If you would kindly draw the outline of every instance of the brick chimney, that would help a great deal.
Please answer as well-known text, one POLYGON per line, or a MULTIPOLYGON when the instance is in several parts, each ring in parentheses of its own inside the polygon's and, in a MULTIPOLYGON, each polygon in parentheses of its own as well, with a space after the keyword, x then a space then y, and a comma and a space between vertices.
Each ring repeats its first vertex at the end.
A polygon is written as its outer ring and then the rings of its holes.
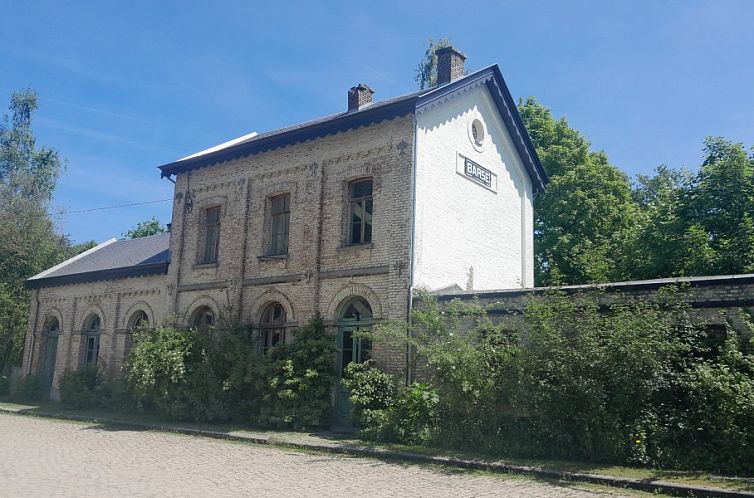
POLYGON ((348 92, 348 111, 353 111, 358 110, 371 103, 374 92, 370 87, 364 84, 359 84, 351 88, 348 92))
POLYGON ((465 71, 464 68, 464 62, 467 58, 464 54, 452 47, 444 47, 435 51, 437 58, 437 84, 442 85, 453 81, 463 76, 465 71))

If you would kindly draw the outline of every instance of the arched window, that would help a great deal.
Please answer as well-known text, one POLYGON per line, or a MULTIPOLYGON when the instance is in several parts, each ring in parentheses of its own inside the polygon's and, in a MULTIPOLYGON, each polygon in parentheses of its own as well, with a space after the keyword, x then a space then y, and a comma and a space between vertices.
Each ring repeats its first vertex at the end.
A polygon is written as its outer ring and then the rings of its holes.
POLYGON ((356 297, 351 299, 345 307, 340 320, 354 320, 359 321, 372 319, 372 312, 371 307, 367 301, 360 297, 356 297))
POLYGON ((124 348, 124 357, 128 355, 133 346, 133 332, 146 329, 150 326, 148 314, 143 310, 137 310, 132 314, 127 323, 128 323, 126 332, 124 348))
POLYGON ((99 315, 91 315, 85 322, 84 332, 85 340, 84 363, 87 365, 96 365, 98 360, 101 322, 99 315))
POLYGON ((144 310, 138 310, 132 314, 128 322, 128 331, 132 331, 150 327, 149 318, 147 314, 144 310))
POLYGON ((264 354, 272 347, 285 342, 285 333, 286 313, 284 307, 279 303, 275 302, 268 305, 263 312, 260 323, 261 341, 261 348, 264 354))
POLYGON ((52 317, 46 324, 45 329, 45 333, 48 337, 51 336, 58 335, 59 331, 59 323, 57 317, 52 317))
POLYGON ((192 316, 190 323, 192 327, 202 329, 206 329, 215 326, 216 320, 214 311, 210 308, 206 306, 202 306, 195 311, 192 316))

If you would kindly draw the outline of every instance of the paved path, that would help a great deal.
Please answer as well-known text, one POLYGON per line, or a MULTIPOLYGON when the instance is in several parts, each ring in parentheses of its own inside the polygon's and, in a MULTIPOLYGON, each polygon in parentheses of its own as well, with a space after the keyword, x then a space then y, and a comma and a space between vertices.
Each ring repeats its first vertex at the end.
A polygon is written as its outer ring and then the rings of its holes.
POLYGON ((521 496, 542 497, 622 496, 619 490, 590 491, 567 485, 557 485, 525 478, 497 476, 410 465, 404 465, 365 458, 305 453, 278 448, 156 432, 149 432, 0 414, 0 496, 345 496, 521 496))

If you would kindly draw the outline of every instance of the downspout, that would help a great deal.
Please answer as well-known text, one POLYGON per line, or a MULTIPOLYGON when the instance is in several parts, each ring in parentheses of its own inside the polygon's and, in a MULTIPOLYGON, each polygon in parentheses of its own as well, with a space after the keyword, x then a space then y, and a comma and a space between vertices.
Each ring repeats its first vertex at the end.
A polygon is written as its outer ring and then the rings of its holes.
POLYGON ((411 360, 411 347, 410 343, 412 320, 412 311, 414 284, 414 267, 415 259, 414 254, 415 248, 416 226, 416 215, 417 211, 416 200, 417 153, 417 145, 418 129, 416 111, 412 115, 413 124, 412 157, 411 165, 412 169, 411 174, 410 197, 411 209, 411 220, 409 250, 409 281, 407 311, 407 329, 406 366, 406 386, 410 385, 412 381, 411 360))

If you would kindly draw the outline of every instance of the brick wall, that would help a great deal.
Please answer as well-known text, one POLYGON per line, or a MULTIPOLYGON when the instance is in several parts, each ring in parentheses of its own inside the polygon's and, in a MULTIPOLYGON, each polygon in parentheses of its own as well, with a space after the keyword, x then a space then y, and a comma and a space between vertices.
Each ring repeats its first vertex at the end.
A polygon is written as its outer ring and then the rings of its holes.
POLYGON ((30 321, 30 333, 27 334, 22 367, 24 374, 40 373, 42 367, 40 359, 46 344, 45 326, 53 316, 59 323, 59 337, 51 397, 56 400, 58 396, 57 386, 60 375, 67 370, 77 370, 83 361, 84 339, 84 328, 88 318, 95 314, 100 318, 100 332, 99 361, 106 366, 107 371, 115 376, 119 373, 127 342, 129 321, 137 311, 145 311, 151 323, 159 323, 166 318, 166 300, 165 275, 159 275, 89 283, 39 288, 33 291, 30 321))

